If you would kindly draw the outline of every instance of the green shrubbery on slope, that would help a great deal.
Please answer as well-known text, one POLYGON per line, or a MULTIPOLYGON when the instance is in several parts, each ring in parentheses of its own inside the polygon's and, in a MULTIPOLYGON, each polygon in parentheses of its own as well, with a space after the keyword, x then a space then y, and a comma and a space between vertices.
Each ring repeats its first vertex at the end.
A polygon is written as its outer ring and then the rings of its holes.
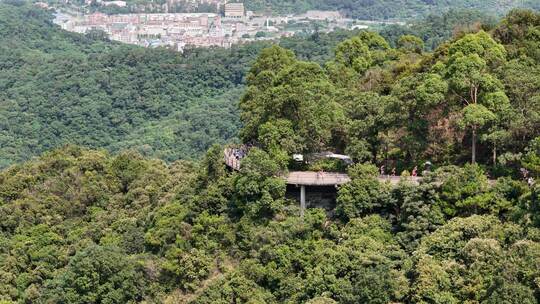
POLYGON ((540 218, 538 214, 538 187, 530 188, 523 182, 502 177, 493 187, 487 187, 484 174, 478 166, 440 168, 418 185, 404 181, 393 188, 363 175, 339 191, 337 217, 329 218, 322 209, 309 209, 301 220, 297 203, 284 199, 284 182, 267 170, 279 168, 264 151, 249 155, 241 172, 229 173, 222 162, 220 146, 212 148, 201 163, 178 162, 169 165, 128 152, 113 156, 103 152, 69 146, 49 153, 31 162, 13 167, 0 173, 0 300, 39 303, 230 303, 299 303, 334 300, 340 303, 420 303, 478 302, 533 303, 537 300, 540 257, 540 218), (361 193, 367 191, 380 200, 355 200, 350 198, 351 190, 361 193))

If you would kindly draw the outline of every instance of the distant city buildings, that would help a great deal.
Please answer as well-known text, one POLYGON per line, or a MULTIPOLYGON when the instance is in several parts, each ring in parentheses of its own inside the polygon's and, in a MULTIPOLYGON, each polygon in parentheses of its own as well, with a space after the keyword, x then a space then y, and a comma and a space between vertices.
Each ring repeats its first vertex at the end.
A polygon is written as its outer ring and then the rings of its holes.
POLYGON ((43 9, 49 9, 49 5, 47 3, 43 2, 35 2, 34 5, 43 9))
POLYGON ((126 7, 127 5, 128 4, 124 1, 103 1, 99 2, 99 1, 97 2, 104 6, 110 6, 112 5, 120 7, 126 7))
POLYGON ((315 10, 312 10, 308 11, 304 14, 300 15, 300 17, 313 20, 338 20, 342 18, 341 14, 337 11, 325 11, 315 10))
MULTIPOLYGON (((229 47, 233 44, 246 41, 274 39, 291 36, 298 32, 312 30, 312 22, 318 22, 317 30, 329 32, 337 28, 366 28, 373 23, 359 23, 355 20, 343 18, 338 11, 309 11, 302 15, 274 16, 256 16, 251 12, 246 12, 243 3, 225 3, 221 0, 204 0, 208 3, 223 4, 224 11, 223 16, 215 13, 149 13, 108 15, 99 12, 86 15, 74 16, 58 12, 54 21, 64 29, 72 32, 85 33, 96 30, 105 32, 111 40, 148 47, 168 46, 182 52, 186 46, 207 47, 215 46, 222 47, 229 47)), ((103 1, 99 0, 102 5, 114 5, 123 7, 126 2, 121 0, 109 1, 103 1)))
POLYGON ((225 10, 224 14, 226 18, 235 18, 239 19, 244 17, 245 13, 244 8, 244 4, 242 3, 226 3, 225 6, 225 10))
POLYGON ((184 45, 195 45, 203 47, 216 46, 228 47, 233 42, 225 40, 225 36, 221 21, 221 16, 212 13, 160 14, 130 14, 108 15, 101 13, 95 13, 66 20, 65 17, 60 24, 65 30, 81 33, 85 33, 91 30, 101 30, 107 33, 110 39, 127 43, 145 46, 175 46, 181 50, 184 45))

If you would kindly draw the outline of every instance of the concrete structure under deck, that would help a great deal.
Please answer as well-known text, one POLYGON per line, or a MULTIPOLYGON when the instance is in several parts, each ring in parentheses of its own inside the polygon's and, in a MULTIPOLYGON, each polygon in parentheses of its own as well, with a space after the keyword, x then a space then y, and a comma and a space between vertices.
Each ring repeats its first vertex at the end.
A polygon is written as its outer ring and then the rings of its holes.
MULTIPOLYGON (((300 212, 302 217, 307 207, 321 207, 330 211, 335 205, 335 201, 337 190, 340 186, 351 181, 350 177, 345 173, 332 172, 298 171, 292 171, 281 177, 286 180, 287 188, 287 196, 296 199, 300 201, 300 212), (312 190, 311 193, 307 193, 308 186, 312 190), (311 205, 308 199, 308 198, 311 198, 311 205)), ((233 170, 240 171, 241 162, 241 158, 236 156, 233 148, 227 148, 224 152, 224 156, 225 164, 233 170)), ((381 175, 378 178, 380 182, 388 182, 393 185, 397 185, 403 178, 398 176, 381 175)), ((421 180, 421 177, 406 177, 406 179, 416 184, 421 180)))

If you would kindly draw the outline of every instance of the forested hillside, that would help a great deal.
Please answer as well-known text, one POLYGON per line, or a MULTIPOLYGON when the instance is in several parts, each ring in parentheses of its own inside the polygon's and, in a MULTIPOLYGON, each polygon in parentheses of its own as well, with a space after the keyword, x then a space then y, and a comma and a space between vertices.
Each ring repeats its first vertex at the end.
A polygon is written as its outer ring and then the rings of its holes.
POLYGON ((94 147, 104 147, 114 151, 127 148, 134 148, 146 154, 169 159, 190 158, 204 151, 214 142, 223 142, 236 136, 238 125, 235 112, 237 99, 245 68, 261 47, 257 45, 230 50, 194 51, 184 55, 163 49, 147 49, 120 44, 62 31, 52 24, 50 13, 26 6, 20 7, 0 4, 0 156, 0 167, 36 155, 67 142, 94 147))
POLYGON ((129 152, 111 156, 104 152, 67 147, 25 164, 0 172, 0 303, 368 303, 536 303, 540 298, 540 247, 539 186, 531 188, 523 181, 501 178, 491 187, 479 166, 441 167, 417 186, 405 180, 394 188, 376 179, 377 168, 370 165, 355 165, 353 183, 339 191, 335 217, 330 217, 321 209, 308 209, 303 219, 299 218, 297 203, 284 199, 285 181, 274 177, 280 167, 266 152, 253 150, 244 162, 243 170, 230 174, 223 164, 221 147, 212 148, 200 164, 178 162, 169 166, 158 160, 148 160, 129 152))
MULTIPOLYGON (((425 53, 422 39, 409 35, 400 37, 393 48, 379 33, 361 32, 338 43, 332 56, 325 55, 332 39, 325 35, 311 38, 324 44, 310 59, 276 45, 260 50, 247 73, 243 93, 238 105, 241 115, 240 139, 253 145, 237 172, 225 168, 222 146, 213 145, 199 162, 177 161, 170 164, 129 151, 114 154, 70 145, 0 171, 0 303, 381 303, 486 303, 532 304, 540 301, 540 16, 532 11, 514 11, 497 25, 463 27, 433 52, 425 53), (284 178, 292 153, 312 153, 327 150, 349 153, 357 163, 347 168, 351 181, 337 188, 335 208, 330 212, 312 207, 301 219, 297 202, 287 199, 284 178), (378 180, 381 165, 396 166, 404 178, 396 185, 378 180), (434 164, 418 183, 410 182, 408 170, 429 160, 434 164)), ((3 47, 2 76, 3 111, 18 110, 4 117, 12 119, 29 116, 26 132, 17 141, 43 138, 32 133, 41 123, 27 100, 41 106, 49 125, 41 129, 56 135, 58 122, 71 121, 65 102, 79 103, 88 93, 80 83, 57 77, 97 72, 86 67, 120 61, 124 78, 140 80, 115 84, 136 84, 141 95, 118 95, 111 104, 127 110, 119 114, 102 99, 97 99, 116 120, 140 113, 129 107, 157 94, 160 98, 145 105, 168 105, 178 111, 190 102, 175 108, 177 100, 160 92, 174 91, 173 83, 154 81, 146 66, 159 66, 152 72, 159 74, 168 67, 199 70, 183 61, 210 62, 228 59, 195 52, 184 57, 161 50, 132 49, 71 34, 68 40, 83 39, 88 51, 71 49, 72 43, 46 44, 68 34, 36 26, 32 35, 45 35, 28 46, 18 46, 15 37, 3 47), (56 89, 33 82, 16 81, 11 74, 34 78, 49 61, 62 62, 55 52, 75 56, 79 61, 64 61, 66 73, 40 76, 56 89), (36 56, 14 56, 23 50, 36 56), (46 110, 58 106, 54 115, 46 110)), ((189 90, 221 92, 216 80, 200 72, 197 76, 210 82, 201 88, 193 81, 189 90)), ((36 10, 7 8, 11 14, 42 14, 36 10)), ((82 117, 76 128, 94 129, 82 117)), ((206 124, 222 123, 212 116, 203 116, 206 124)), ((114 76, 95 84, 107 88, 114 76)), ((156 125, 156 134, 165 134, 164 125, 156 125)), ((2 128, 17 128, 22 125, 8 123, 2 128)), ((325 170, 333 164, 322 164, 319 170, 325 170)), ((233 51, 255 50, 250 46, 233 51)))
POLYGON ((513 11, 503 22, 488 32, 482 25, 466 27, 455 33, 454 38, 438 47, 433 53, 425 53, 423 41, 415 36, 405 35, 400 37, 395 48, 391 47, 385 39, 376 33, 364 32, 339 44, 335 51, 335 57, 323 66, 296 58, 292 52, 276 46, 263 50, 247 77, 247 89, 240 103, 244 126, 241 135, 245 142, 258 142, 280 159, 293 153, 331 150, 346 153, 359 162, 368 161, 400 169, 411 168, 425 161, 441 164, 457 164, 469 161, 489 165, 491 173, 505 175, 515 171, 526 148, 540 133, 540 41, 538 37, 540 22, 538 15, 529 11, 513 11))
MULTIPOLYGON (((473 10, 492 15, 502 16, 513 8, 519 8, 540 9, 540 3, 536 0, 398 0, 272 0, 238 0, 234 2, 244 2, 246 9, 259 13, 279 15, 304 13, 309 10, 338 10, 345 16, 357 19, 373 20, 397 19, 410 21, 420 19, 431 14, 440 15, 450 10, 473 10)), ((99 5, 96 0, 88 7, 89 11, 100 11, 110 14, 142 12, 166 12, 166 8, 170 12, 219 12, 224 9, 206 1, 178 0, 173 3, 162 0, 126 0, 128 6, 124 7, 99 5)), ((59 7, 67 4, 57 0, 47 0, 47 2, 59 7)), ((85 5, 85 1, 81 0, 69 1, 69 3, 79 7, 85 5)))
MULTIPOLYGON (((191 50, 183 54, 161 49, 145 49, 107 41, 97 33, 84 36, 59 30, 51 21, 52 16, 47 12, 24 5, 0 4, 0 138, 0 168, 26 159, 67 143, 71 143, 117 151, 132 148, 145 155, 158 157, 169 161, 196 157, 213 143, 223 143, 237 136, 239 122, 236 105, 244 84, 244 75, 260 50, 269 44, 259 43, 235 47, 231 50, 215 49, 191 50)), ((441 42, 451 37, 456 28, 472 28, 478 21, 493 24, 485 15, 462 11, 453 11, 442 16, 433 16, 410 27, 389 27, 381 33, 394 47, 402 34, 414 34, 426 40, 426 49, 433 49, 441 42)), ((338 43, 352 36, 354 32, 339 31, 330 34, 316 33, 283 39, 279 44, 294 51, 298 58, 323 64, 331 58, 338 43)))
MULTIPOLYGON (((236 137, 239 126, 237 102, 242 90, 244 75, 260 50, 269 44, 261 43, 238 46, 231 49, 194 49, 183 54, 163 49, 148 49, 106 41, 97 33, 84 36, 63 31, 52 23, 52 14, 23 4, 17 5, 0 4, 0 168, 31 157, 67 143, 103 148, 113 151, 132 148, 144 154, 168 160, 184 159, 197 157, 213 143, 223 143, 236 137)), ((343 32, 332 34, 319 34, 316 41, 302 38, 288 38, 287 47, 296 48, 309 59, 323 62, 330 58, 333 48, 339 41, 350 37, 352 33, 343 32)))
POLYGON ((433 13, 440 14, 450 9, 471 9, 490 14, 500 15, 504 14, 513 8, 523 7, 527 8, 540 9, 540 3, 535 0, 420 0, 402 0, 398 1, 392 0, 297 0, 293 1, 281 0, 250 0, 244 2, 248 9, 259 11, 271 11, 278 14, 291 13, 301 13, 311 9, 326 10, 338 10, 347 16, 354 18, 368 20, 393 19, 413 19, 428 15, 433 13))
POLYGON ((398 25, 394 24, 386 26, 381 29, 380 34, 388 41, 391 46, 395 47, 400 37, 404 35, 413 35, 422 39, 424 43, 425 49, 431 51, 435 49, 440 45, 453 37, 456 33, 469 31, 481 28, 488 30, 496 26, 499 20, 494 16, 481 11, 471 10, 452 9, 441 14, 431 14, 422 19, 416 20, 407 25, 398 25))

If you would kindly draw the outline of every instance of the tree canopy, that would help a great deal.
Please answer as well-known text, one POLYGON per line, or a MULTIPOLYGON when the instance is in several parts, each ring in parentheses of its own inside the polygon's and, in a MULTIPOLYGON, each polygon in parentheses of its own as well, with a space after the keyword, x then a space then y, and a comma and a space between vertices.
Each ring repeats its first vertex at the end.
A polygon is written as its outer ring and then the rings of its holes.
MULTIPOLYGON (((183 54, 172 50, 145 48, 116 43, 91 34, 83 35, 64 31, 52 23, 52 13, 22 3, 15 5, 0 2, 0 168, 22 161, 68 143, 117 151, 133 149, 147 156, 158 157, 167 161, 197 158, 214 143, 225 143, 236 139, 240 126, 237 104, 245 83, 244 76, 260 50, 269 44, 264 42, 235 46, 230 49, 188 49, 183 54)), ((351 32, 339 32, 309 37, 291 37, 282 42, 292 49, 298 49, 299 56, 324 61, 331 56, 331 50, 340 40, 352 36, 351 32)))
POLYGON ((531 72, 540 65, 535 53, 528 51, 535 36, 520 37, 522 52, 516 52, 510 38, 500 39, 507 29, 520 24, 522 31, 535 31, 537 15, 521 11, 512 11, 500 25, 487 32, 480 27, 457 33, 453 39, 441 45, 432 53, 423 51, 422 40, 411 35, 401 36, 394 49, 380 34, 364 31, 338 44, 335 49, 335 55, 322 66, 316 64, 297 60, 291 52, 276 46, 263 50, 250 71, 246 90, 240 103, 243 142, 263 142, 265 147, 287 154, 330 150, 349 154, 357 161, 369 161, 402 170, 429 161, 441 164, 458 164, 468 160, 488 165, 493 173, 502 174, 502 167, 515 173, 524 149, 538 136, 537 101, 539 94, 536 73, 531 72), (525 79, 510 71, 519 64, 532 73, 525 79), (525 91, 518 90, 522 80, 525 91), (525 130, 520 123, 531 126, 525 130))
POLYGON ((283 181, 275 176, 280 167, 265 151, 257 150, 250 154, 240 172, 227 172, 218 146, 211 148, 200 163, 179 161, 170 165, 129 152, 113 155, 106 152, 67 146, 26 163, 0 171, 0 299, 6 303, 30 302, 59 303, 140 303, 144 302, 183 303, 335 303, 389 303, 458 303, 478 301, 484 303, 534 303, 538 301, 540 268, 540 221, 538 215, 538 186, 529 187, 525 182, 504 177, 490 187, 479 165, 440 167, 416 186, 405 179, 394 187, 376 180, 377 167, 359 164, 349 169, 353 181, 339 189, 335 216, 316 208, 308 209, 302 220, 296 202, 286 199, 283 181))
MULTIPOLYGON (((536 303, 540 301, 540 102, 538 36, 540 14, 528 11, 513 11, 493 29, 471 28, 456 35, 430 53, 422 50, 420 40, 407 34, 392 45, 380 34, 360 30, 338 43, 333 36, 311 36, 307 42, 326 41, 309 59, 299 37, 286 41, 304 51, 294 52, 280 46, 265 44, 244 45, 230 50, 192 50, 182 55, 161 49, 141 49, 59 31, 50 24, 50 16, 31 7, 0 4, 0 50, 0 144, 2 166, 11 164, 0 171, 0 303, 450 303, 536 303), (115 141, 129 134, 142 142, 150 139, 130 132, 137 123, 154 123, 156 135, 167 136, 167 123, 185 127, 190 107, 214 107, 216 103, 205 103, 228 92, 227 107, 199 112, 198 122, 211 127, 223 122, 208 113, 240 109, 240 120, 233 123, 242 141, 251 146, 238 171, 226 167, 223 147, 210 139, 199 143, 207 151, 194 160, 175 160, 141 149, 125 149, 115 141), (296 185, 287 185, 284 178, 292 153, 327 151, 350 153, 356 162, 347 168, 351 182, 326 190, 336 197, 331 209, 309 208, 301 215, 299 204, 288 195, 296 185), (381 166, 396 167, 401 180, 396 184, 380 180, 381 166), (434 165, 415 183, 407 171, 429 160, 434 165), (253 61, 249 70, 236 63, 233 56, 253 61), (174 118, 161 120, 163 112, 174 111, 174 118), (28 17, 28 25, 9 15, 28 17), (24 162, 14 161, 32 157, 44 150, 50 150, 24 162), (66 141, 82 145, 63 145, 66 141)), ((195 125, 174 140, 199 139, 195 125)))

